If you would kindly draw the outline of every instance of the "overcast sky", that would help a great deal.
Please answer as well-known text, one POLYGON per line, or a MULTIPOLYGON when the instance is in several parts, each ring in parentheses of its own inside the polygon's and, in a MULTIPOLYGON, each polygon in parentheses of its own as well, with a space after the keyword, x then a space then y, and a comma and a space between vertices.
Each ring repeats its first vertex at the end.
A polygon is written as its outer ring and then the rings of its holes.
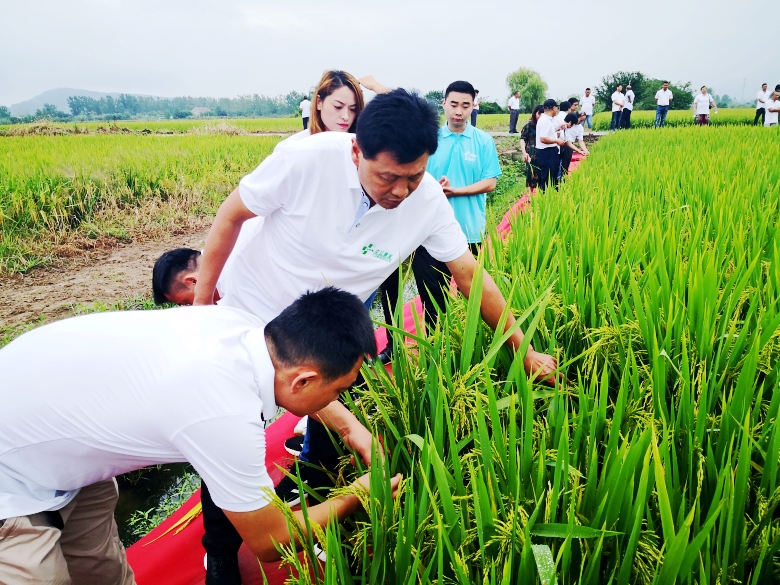
POLYGON ((745 79, 745 99, 753 98, 761 82, 780 83, 780 0, 706 1, 655 0, 648 2, 601 0, 530 2, 491 0, 396 0, 392 1, 318 0, 249 1, 227 0, 0 0, 0 105, 10 105, 57 87, 170 96, 182 95, 228 97, 253 93, 272 95, 311 88, 326 68, 344 69, 358 76, 372 74, 387 85, 417 88, 421 90, 440 89, 457 78, 471 81, 485 97, 506 100, 505 75, 520 66, 536 69, 548 83, 550 96, 559 98, 599 83, 600 77, 618 70, 639 70, 651 76, 714 86, 715 92, 741 98, 745 79))

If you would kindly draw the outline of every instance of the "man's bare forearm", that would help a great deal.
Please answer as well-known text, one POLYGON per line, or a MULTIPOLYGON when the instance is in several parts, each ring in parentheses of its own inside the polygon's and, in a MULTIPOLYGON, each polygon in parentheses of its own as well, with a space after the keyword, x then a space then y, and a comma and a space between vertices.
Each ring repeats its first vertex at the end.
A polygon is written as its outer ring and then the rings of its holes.
POLYGON ((342 436, 348 433, 354 426, 361 424, 351 411, 347 407, 340 402, 335 401, 319 411, 310 415, 309 416, 325 425, 326 427, 342 436))
POLYGON ((193 305, 206 305, 213 304, 214 294, 219 277, 227 259, 234 247, 244 221, 254 216, 242 203, 237 188, 231 194, 220 207, 207 237, 195 291, 193 305))
POLYGON ((489 193, 495 190, 497 182, 495 178, 491 178, 487 179, 484 179, 470 185, 451 190, 445 189, 445 194, 449 197, 466 196, 489 193))

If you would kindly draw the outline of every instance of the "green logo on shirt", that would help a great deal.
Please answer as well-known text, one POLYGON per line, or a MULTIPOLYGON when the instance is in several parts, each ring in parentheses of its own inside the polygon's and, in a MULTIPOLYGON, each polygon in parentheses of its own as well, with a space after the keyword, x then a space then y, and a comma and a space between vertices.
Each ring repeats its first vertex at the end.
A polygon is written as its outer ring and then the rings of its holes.
POLYGON ((365 255, 369 254, 378 259, 382 260, 386 262, 392 262, 393 258, 393 254, 383 251, 373 247, 373 244, 369 244, 362 248, 362 254, 365 255))

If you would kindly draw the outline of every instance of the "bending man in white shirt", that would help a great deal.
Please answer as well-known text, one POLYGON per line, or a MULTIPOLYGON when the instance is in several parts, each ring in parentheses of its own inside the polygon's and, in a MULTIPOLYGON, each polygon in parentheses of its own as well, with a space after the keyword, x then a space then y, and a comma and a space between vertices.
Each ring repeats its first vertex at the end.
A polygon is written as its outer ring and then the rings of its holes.
MULTIPOLYGON (((214 501, 222 508, 254 554, 265 562, 280 558, 275 545, 290 542, 285 516, 269 503, 273 487, 265 465, 265 423, 275 417, 279 406, 300 416, 322 410, 353 384, 365 356, 374 356, 376 350, 372 324, 358 297, 329 287, 299 299, 266 324, 250 314, 228 307, 195 307, 156 311, 110 312, 71 318, 27 332, 1 350, 0 419, 0 583, 106 583, 129 585, 135 582, 118 535, 113 513, 118 497, 113 477, 151 465, 189 461, 211 488, 214 501)), ((321 525, 351 515, 360 506, 357 496, 339 496, 308 509, 309 519, 321 525)), ((331 427, 352 444, 352 427, 334 420, 331 427)), ((355 484, 367 488, 368 476, 364 475, 355 484)), ((360 456, 370 460, 372 446, 360 456)), ((396 490, 400 476, 390 480, 396 490)))

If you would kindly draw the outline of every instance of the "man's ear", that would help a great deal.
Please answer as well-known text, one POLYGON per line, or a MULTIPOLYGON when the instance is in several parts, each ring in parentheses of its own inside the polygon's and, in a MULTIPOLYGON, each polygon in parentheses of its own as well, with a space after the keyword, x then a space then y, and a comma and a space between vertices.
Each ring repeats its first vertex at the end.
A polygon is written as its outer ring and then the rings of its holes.
POLYGON ((291 383, 290 389, 292 394, 296 394, 301 392, 308 388, 315 381, 321 378, 319 372, 312 370, 302 370, 294 378, 291 383))
POLYGON ((351 156, 352 160, 356 167, 360 167, 359 166, 361 151, 360 147, 355 137, 353 137, 352 140, 351 156))
POLYGON ((194 289, 197 283, 197 273, 193 272, 185 276, 183 279, 184 286, 189 289, 190 288, 194 289))

